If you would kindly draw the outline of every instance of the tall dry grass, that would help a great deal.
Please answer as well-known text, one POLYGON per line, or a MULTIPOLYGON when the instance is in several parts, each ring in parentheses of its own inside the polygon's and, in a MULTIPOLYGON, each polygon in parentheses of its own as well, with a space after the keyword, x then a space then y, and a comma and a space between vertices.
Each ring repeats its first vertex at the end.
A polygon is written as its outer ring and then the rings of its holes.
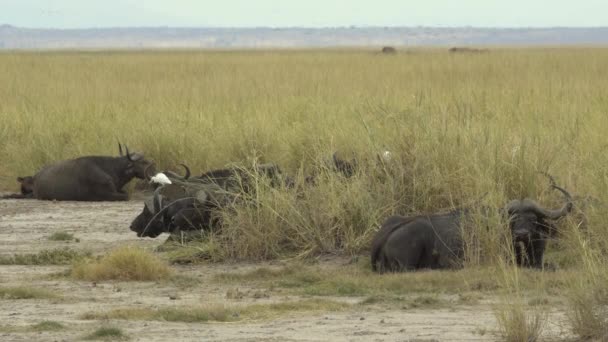
MULTIPOLYGON (((36 52, 0 53, 0 188, 16 190, 15 176, 31 174, 48 162, 88 154, 116 154, 117 139, 144 153, 165 168, 183 161, 199 172, 231 163, 277 162, 287 172, 302 177, 315 169, 321 173, 319 186, 295 191, 276 190, 260 183, 253 202, 226 216, 225 230, 212 238, 213 248, 200 248, 216 258, 260 259, 327 253, 359 253, 366 250, 377 225, 389 214, 429 212, 475 202, 489 192, 481 203, 498 208, 511 198, 532 197, 547 206, 560 206, 561 198, 536 171, 547 171, 575 195, 594 197, 595 201, 578 203, 583 210, 563 223, 559 242, 550 244, 547 259, 561 266, 581 269, 581 276, 568 292, 573 332, 582 337, 597 337, 604 333, 599 327, 606 322, 605 292, 601 286, 607 278, 608 222, 605 214, 608 185, 608 159, 606 133, 608 129, 608 49, 497 49, 485 54, 457 55, 435 49, 387 56, 361 51, 122 52, 36 52), (324 160, 335 149, 363 160, 362 172, 347 181, 324 169, 324 160), (385 165, 376 164, 374 154, 383 149, 394 151, 394 161, 385 165), (584 216, 585 228, 578 227, 584 216)), ((499 234, 473 229, 468 234, 466 267, 501 263, 509 258, 499 234)), ((524 311, 504 311, 505 322, 528 322, 524 311)), ((505 277, 515 293, 521 286, 505 277)))

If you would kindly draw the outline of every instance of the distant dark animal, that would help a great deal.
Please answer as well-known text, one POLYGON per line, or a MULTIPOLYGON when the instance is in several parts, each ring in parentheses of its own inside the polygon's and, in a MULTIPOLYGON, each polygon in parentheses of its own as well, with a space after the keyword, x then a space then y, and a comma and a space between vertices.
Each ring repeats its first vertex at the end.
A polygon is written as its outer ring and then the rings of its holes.
POLYGON ((397 51, 394 47, 390 46, 384 46, 381 51, 382 51, 383 54, 396 54, 397 52, 397 51))
POLYGON ((30 199, 34 198, 33 190, 34 182, 34 177, 30 176, 26 176, 24 177, 18 177, 17 180, 20 184, 20 193, 10 194, 2 196, 0 198, 5 199, 30 199))
POLYGON ((100 201, 124 201, 128 199, 128 194, 121 189, 131 180, 136 177, 141 179, 145 179, 145 171, 152 163, 144 158, 142 154, 129 152, 126 146, 126 154, 123 155, 122 147, 119 143, 120 157, 98 156, 87 156, 59 162, 45 167, 34 176, 33 193, 34 198, 44 200, 100 201))
MULTIPOLYGON (((469 209, 459 209, 448 213, 409 217, 397 216, 390 217, 385 221, 372 242, 371 261, 373 270, 380 272, 406 271, 427 268, 435 269, 442 268, 455 268, 460 267, 463 256, 463 241, 461 229, 463 221, 472 219, 473 211, 469 209)), ((551 186, 563 193, 566 198, 566 203, 561 209, 549 210, 541 207, 535 202, 528 199, 511 201, 502 212, 508 217, 517 265, 525 267, 543 268, 543 257, 547 239, 556 234, 557 230, 552 222, 570 213, 573 206, 572 199, 569 193, 560 187, 553 185, 551 186)))
POLYGON ((450 54, 451 53, 484 53, 488 51, 487 49, 483 49, 464 47, 453 47, 449 49, 450 54))

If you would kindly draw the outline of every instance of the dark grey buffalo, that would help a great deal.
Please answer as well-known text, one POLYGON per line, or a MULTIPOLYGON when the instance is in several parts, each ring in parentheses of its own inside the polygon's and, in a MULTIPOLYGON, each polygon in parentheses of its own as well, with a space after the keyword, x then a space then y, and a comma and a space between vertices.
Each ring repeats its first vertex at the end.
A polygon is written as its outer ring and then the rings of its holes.
POLYGON ((483 49, 467 47, 453 47, 449 49, 450 54, 451 53, 484 53, 489 51, 487 49, 483 49))
POLYGON ((282 185, 291 185, 291 179, 283 175, 282 171, 278 165, 273 163, 267 163, 265 164, 256 164, 253 168, 233 167, 222 169, 218 169, 206 172, 195 178, 205 183, 211 183, 216 184, 225 189, 236 190, 242 189, 246 192, 250 192, 255 185, 255 181, 261 177, 269 180, 272 187, 278 187, 282 185))
MULTIPOLYGON (((448 213, 414 217, 392 216, 385 221, 372 242, 371 261, 373 270, 380 272, 406 271, 427 268, 435 269, 446 268, 456 268, 462 266, 463 251, 462 225, 463 221, 472 222, 474 213, 472 209, 459 209, 448 213)), ((543 268, 543 257, 547 238, 554 236, 557 230, 553 222, 571 212, 573 205, 571 196, 567 191, 556 185, 551 186, 563 193, 566 198, 566 203, 561 209, 551 210, 543 208, 534 201, 527 199, 511 201, 501 212, 508 216, 510 230, 515 250, 516 261, 519 266, 538 268, 543 268)))
POLYGON ((59 162, 45 167, 33 176, 33 197, 42 200, 102 201, 124 201, 128 199, 128 194, 121 189, 135 177, 145 179, 145 169, 153 166, 151 162, 145 159, 143 155, 138 153, 130 153, 127 146, 125 155, 123 154, 121 145, 119 144, 120 157, 100 156, 87 156, 59 162))
MULTIPOLYGON (((263 177, 268 178, 271 186, 282 186, 281 169, 275 164, 261 164, 252 169, 232 168, 213 170, 196 177, 187 177, 191 173, 187 167, 183 165, 186 170, 186 177, 179 177, 167 172, 167 177, 172 183, 157 186, 152 198, 146 200, 142 211, 132 222, 130 228, 140 237, 150 237, 154 238, 165 232, 170 233, 193 230, 209 231, 221 227, 219 211, 228 207, 240 198, 240 194, 253 192, 255 188, 255 177, 263 177)), ((152 179, 159 178, 157 174, 152 179)))
POLYGON ((390 46, 384 46, 381 51, 382 51, 383 54, 396 54, 397 52, 397 51, 394 47, 390 46))
POLYGON ((215 201, 215 198, 211 198, 210 194, 219 189, 213 189, 209 184, 197 183, 173 183, 158 187, 155 191, 153 197, 146 200, 142 211, 132 222, 130 228, 140 237, 150 237, 154 238, 165 232, 171 233, 177 230, 183 231, 194 230, 211 230, 213 225, 213 210, 219 206, 219 202, 215 201))

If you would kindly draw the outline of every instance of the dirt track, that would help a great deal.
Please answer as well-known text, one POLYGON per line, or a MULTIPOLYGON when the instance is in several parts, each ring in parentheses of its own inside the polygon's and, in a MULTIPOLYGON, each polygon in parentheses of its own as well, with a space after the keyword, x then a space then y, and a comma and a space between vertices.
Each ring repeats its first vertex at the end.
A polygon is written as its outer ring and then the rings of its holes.
MULTIPOLYGON (((335 313, 302 313, 290 314, 279 319, 258 321, 242 321, 227 323, 178 323, 151 321, 122 321, 102 322, 79 319, 80 315, 90 311, 103 312, 114 308, 182 306, 217 304, 240 305, 288 300, 285 295, 273 293, 267 298, 226 299, 226 293, 235 286, 219 284, 211 278, 221 272, 242 272, 263 266, 274 267, 277 263, 260 264, 216 264, 193 266, 174 266, 176 274, 185 275, 198 280, 195 285, 185 289, 168 282, 107 282, 95 284, 48 276, 67 270, 65 266, 0 266, 0 287, 29 286, 45 288, 60 295, 60 299, 41 300, 33 299, 11 300, 0 298, 0 341, 67 341, 78 340, 105 323, 122 328, 134 341, 409 341, 490 341, 498 339, 493 332, 496 326, 491 307, 487 304, 468 306, 462 305, 447 309, 400 309, 377 306, 353 306, 348 311, 335 313), (28 332, 26 327, 44 320, 59 321, 68 328, 57 332, 28 332)), ((128 229, 129 223, 142 207, 140 200, 123 203, 99 203, 49 202, 30 200, 0 200, 0 255, 31 253, 45 249, 68 247, 78 250, 88 250, 98 254, 122 244, 132 244, 151 249, 163 242, 164 236, 154 239, 140 239, 128 229), (54 242, 46 238, 53 233, 62 231, 74 234, 80 242, 54 242)), ((546 338, 558 338, 561 333, 560 322, 562 314, 552 314, 546 338)), ((335 300, 357 303, 363 298, 341 297, 335 300)), ((238 290, 248 290, 248 284, 241 284, 238 290)), ((298 299, 289 295, 289 300, 298 299)))

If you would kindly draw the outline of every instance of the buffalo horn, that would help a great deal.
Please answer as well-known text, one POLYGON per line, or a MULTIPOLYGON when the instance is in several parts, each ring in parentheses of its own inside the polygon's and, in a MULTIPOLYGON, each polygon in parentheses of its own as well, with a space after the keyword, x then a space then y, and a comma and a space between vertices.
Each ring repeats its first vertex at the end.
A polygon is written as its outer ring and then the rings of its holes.
POLYGON ((186 173, 184 177, 183 176, 184 180, 190 179, 188 178, 191 176, 191 172, 187 165, 186 165, 182 163, 178 164, 183 167, 185 169, 186 173))
POLYGON ((570 194, 564 189, 552 183, 552 187, 563 193, 566 198, 566 202, 562 208, 553 210, 546 209, 541 207, 537 205, 534 208, 537 212, 547 218, 552 220, 556 220, 566 215, 572 210, 573 206, 572 198, 570 194))

